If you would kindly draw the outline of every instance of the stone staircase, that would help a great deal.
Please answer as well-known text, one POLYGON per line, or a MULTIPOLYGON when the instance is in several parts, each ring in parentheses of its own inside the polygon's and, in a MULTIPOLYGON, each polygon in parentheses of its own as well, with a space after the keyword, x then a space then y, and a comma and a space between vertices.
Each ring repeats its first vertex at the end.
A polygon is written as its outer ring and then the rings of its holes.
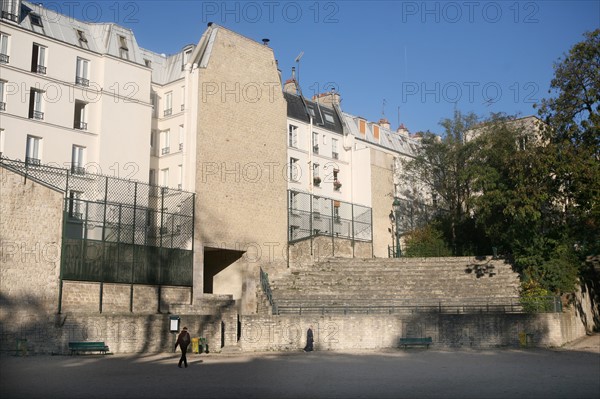
POLYGON ((513 272, 510 264, 491 258, 454 257, 448 258, 353 259, 343 258, 333 258, 269 278, 274 301, 278 307, 297 306, 313 307, 326 306, 405 306, 417 304, 424 305, 431 304, 460 305, 476 303, 483 304, 506 304, 511 298, 516 301, 520 284, 518 274, 513 272))

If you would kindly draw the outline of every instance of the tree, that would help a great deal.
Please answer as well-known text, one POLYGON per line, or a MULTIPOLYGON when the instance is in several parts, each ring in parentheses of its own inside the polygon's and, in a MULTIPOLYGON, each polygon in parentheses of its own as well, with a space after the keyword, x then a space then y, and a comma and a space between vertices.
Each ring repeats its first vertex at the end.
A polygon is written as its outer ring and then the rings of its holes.
POLYGON ((549 126, 544 133, 545 139, 553 146, 556 156, 553 170, 554 182, 554 195, 564 208, 563 217, 564 226, 582 256, 600 253, 600 29, 584 34, 585 40, 574 45, 566 55, 555 64, 555 75, 551 83, 549 92, 555 96, 542 100, 539 113, 549 126))
POLYGON ((463 234, 465 229, 474 228, 471 210, 472 186, 474 175, 472 164, 475 147, 468 139, 468 134, 477 123, 477 117, 473 114, 463 115, 460 111, 455 111, 453 119, 445 119, 440 124, 446 132, 442 138, 431 133, 425 133, 422 138, 422 145, 416 158, 405 163, 404 168, 407 174, 417 177, 435 197, 439 207, 446 211, 439 216, 442 230, 455 254, 459 255, 473 253, 478 245, 473 245, 471 234, 463 234))

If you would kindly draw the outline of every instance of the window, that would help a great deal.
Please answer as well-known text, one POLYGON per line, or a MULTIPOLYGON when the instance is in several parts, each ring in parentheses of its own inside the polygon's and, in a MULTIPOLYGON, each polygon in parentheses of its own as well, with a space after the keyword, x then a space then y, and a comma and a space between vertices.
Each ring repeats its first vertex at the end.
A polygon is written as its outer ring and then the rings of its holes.
POLYGON ((29 116, 30 119, 44 120, 44 114, 42 111, 42 99, 43 95, 42 91, 37 90, 31 87, 30 93, 29 116))
POLYGON ((339 159, 338 146, 338 140, 336 139, 332 139, 332 158, 337 159, 339 159))
POLYGON ((293 213, 296 209, 297 211, 297 202, 298 193, 291 191, 289 193, 289 208, 293 213))
POLYGON ((8 46, 9 36, 3 33, 0 33, 0 63, 9 63, 8 46))
POLYGON ((119 56, 124 59, 129 59, 129 55, 128 51, 127 40, 125 36, 119 36, 119 56))
POLYGON ((73 145, 72 150, 72 165, 71 169, 72 173, 81 175, 85 174, 84 161, 84 154, 85 148, 77 145, 73 145))
POLYGON ((148 59, 144 59, 144 63, 146 67, 151 68, 151 61, 148 59))
POLYGON ((161 155, 165 155, 170 153, 170 130, 166 130, 161 132, 160 138, 161 142, 161 155))
POLYGON ((31 71, 42 74, 46 74, 46 64, 45 60, 46 56, 46 47, 40 45, 36 43, 33 44, 32 56, 31 71))
POLYGON ((182 86, 181 89, 181 111, 184 111, 185 109, 185 86, 182 86))
POLYGON ((359 132, 364 135, 366 131, 366 122, 363 120, 359 120, 359 132))
POLYGON ((28 135, 26 145, 26 155, 25 159, 27 164, 32 165, 41 165, 41 138, 33 136, 28 135))
POLYGON ((318 163, 314 163, 313 166, 313 182, 316 187, 320 186, 321 180, 319 170, 319 165, 318 163))
POLYGON ((83 102, 75 100, 74 119, 74 129, 87 130, 86 109, 87 104, 83 102))
POLYGON ((313 107, 309 105, 310 106, 307 106, 308 111, 310 115, 314 118, 315 116, 315 112, 313 107))
POLYGON ((295 158, 290 158, 289 169, 289 175, 290 181, 297 182, 299 179, 299 174, 300 176, 298 162, 299 160, 295 158))
POLYGON ((165 96, 164 111, 164 116, 170 116, 172 113, 172 92, 168 92, 165 96))
POLYGON ((83 30, 76 29, 76 35, 80 46, 84 48, 89 49, 89 46, 88 41, 83 30))
POLYGON ((35 26, 43 27, 43 24, 40 16, 36 14, 32 13, 29 14, 30 18, 31 24, 35 26))
POLYGON ((5 135, 4 133, 4 129, 0 128, 0 158, 1 158, 4 151, 4 139, 5 135))
POLYGON ((182 189, 183 177, 183 167, 180 163, 180 165, 178 165, 178 189, 180 190, 182 189))
POLYGON ((184 125, 179 125, 179 150, 182 151, 184 146, 184 133, 185 135, 184 129, 184 125))
POLYGON ((5 88, 5 81, 0 80, 0 111, 5 111, 6 109, 6 105, 4 93, 5 93, 4 86, 5 88))
POLYGON ((71 190, 69 194, 69 206, 68 213, 71 218, 83 219, 83 210, 84 206, 81 200, 83 192, 71 190))
POLYGON ((181 69, 182 71, 185 70, 185 66, 188 62, 192 53, 193 49, 187 49, 189 50, 185 50, 183 54, 182 61, 181 69))
POLYGON ((327 112, 324 112, 323 114, 326 121, 333 124, 335 123, 333 116, 333 115, 327 112))
POLYGON ((151 91, 150 98, 151 96, 152 110, 152 115, 153 117, 157 117, 157 93, 153 91, 151 91))
POLYGON ((164 187, 168 187, 169 171, 168 167, 164 169, 161 169, 160 174, 160 185, 164 187))
POLYGON ((334 191, 339 191, 342 185, 340 181, 338 179, 339 171, 334 169, 333 174, 333 183, 334 191))
POLYGON ((380 133, 380 129, 378 125, 373 125, 373 135, 375 140, 379 141, 380 133))
POLYGON ((154 149, 156 137, 156 132, 155 130, 151 130, 150 141, 150 153, 151 155, 155 155, 154 149))
POLYGON ((152 185, 156 185, 156 173, 155 169, 150 169, 149 172, 149 184, 152 185))
POLYGON ((292 125, 290 124, 288 129, 289 145, 291 147, 297 148, 298 144, 297 130, 297 126, 292 125))
POLYGON ((313 151, 316 155, 317 154, 319 153, 318 138, 319 137, 318 133, 314 132, 313 133, 313 137, 312 139, 313 151))
POLYGON ((76 74, 76 84, 84 86, 89 86, 89 61, 85 59, 77 57, 76 74))

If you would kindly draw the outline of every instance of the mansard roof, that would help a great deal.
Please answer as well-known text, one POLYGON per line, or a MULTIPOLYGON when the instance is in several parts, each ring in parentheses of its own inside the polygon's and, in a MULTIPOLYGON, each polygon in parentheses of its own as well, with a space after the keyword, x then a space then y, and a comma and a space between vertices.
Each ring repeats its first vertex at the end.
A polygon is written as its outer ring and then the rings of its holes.
POLYGON ((338 113, 334 108, 315 102, 311 101, 293 93, 284 92, 284 97, 287 103, 287 117, 302 121, 306 123, 310 123, 309 111, 313 117, 313 125, 336 133, 343 134, 343 124, 338 113))

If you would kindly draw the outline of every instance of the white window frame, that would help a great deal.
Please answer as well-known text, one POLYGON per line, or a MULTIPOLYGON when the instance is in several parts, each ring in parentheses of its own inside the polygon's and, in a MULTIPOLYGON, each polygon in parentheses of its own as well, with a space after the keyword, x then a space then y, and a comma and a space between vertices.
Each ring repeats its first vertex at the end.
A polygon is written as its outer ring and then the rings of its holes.
POLYGON ((89 71, 90 61, 81 57, 77 57, 76 72, 76 84, 83 86, 89 86, 89 71))
POLYGON ((82 174, 84 168, 85 156, 85 152, 86 148, 83 146, 74 144, 72 147, 72 160, 71 158, 72 171, 73 173, 82 174))
POLYGON ((184 111, 185 109, 185 86, 182 86, 181 89, 181 111, 184 111))
POLYGON ((9 41, 10 36, 2 32, 0 32, 0 63, 9 63, 9 57, 10 47, 9 49, 10 39, 9 41))
POLYGON ((297 173, 297 165, 299 161, 299 159, 291 157, 290 159, 289 168, 289 177, 290 181, 294 182, 298 182, 300 177, 299 178, 299 173, 297 173))
POLYGON ((337 159, 339 159, 338 146, 338 140, 334 138, 332 138, 332 158, 337 159))
POLYGON ((294 148, 298 148, 298 127, 294 125, 290 124, 289 123, 288 132, 288 144, 289 146, 294 148))
POLYGON ((0 80, 0 111, 4 111, 6 110, 5 93, 5 83, 7 83, 8 82, 4 80, 0 80))
POLYGON ((125 36, 119 35, 118 35, 119 43, 119 54, 120 58, 126 59, 128 60, 129 59, 129 55, 127 43, 127 39, 125 36))
POLYGON ((168 116, 172 115, 172 91, 165 93, 165 100, 163 108, 163 113, 165 117, 168 116))
POLYGON ((164 187, 168 187, 169 177, 169 168, 165 168, 160 170, 160 185, 164 187))
POLYGON ((161 155, 166 155, 170 153, 170 130, 168 129, 160 132, 160 141, 161 155))
POLYGON ((183 166, 184 165, 180 164, 178 166, 178 189, 180 189, 181 190, 183 186, 183 166))
POLYGON ((179 126, 179 150, 181 151, 183 150, 184 142, 184 138, 185 134, 184 125, 182 124, 180 125, 179 126))
POLYGON ((41 162, 42 143, 42 139, 39 137, 31 135, 27 135, 26 144, 26 161, 29 159, 34 159, 37 161, 41 162))

